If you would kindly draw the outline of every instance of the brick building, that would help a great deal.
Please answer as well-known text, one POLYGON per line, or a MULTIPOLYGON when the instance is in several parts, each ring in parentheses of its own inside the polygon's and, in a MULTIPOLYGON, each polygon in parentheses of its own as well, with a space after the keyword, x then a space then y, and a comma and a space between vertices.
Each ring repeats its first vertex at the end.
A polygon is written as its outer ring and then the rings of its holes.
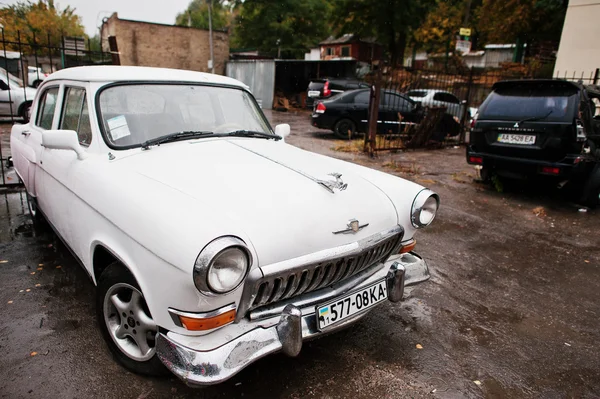
MULTIPOLYGON (((101 34, 103 51, 109 51, 109 36, 115 37, 121 65, 163 67, 209 72, 208 63, 210 57, 209 30, 121 19, 114 13, 102 23, 101 34)), ((224 74, 226 62, 229 57, 229 36, 227 32, 219 31, 213 31, 214 63, 215 73, 224 74)))

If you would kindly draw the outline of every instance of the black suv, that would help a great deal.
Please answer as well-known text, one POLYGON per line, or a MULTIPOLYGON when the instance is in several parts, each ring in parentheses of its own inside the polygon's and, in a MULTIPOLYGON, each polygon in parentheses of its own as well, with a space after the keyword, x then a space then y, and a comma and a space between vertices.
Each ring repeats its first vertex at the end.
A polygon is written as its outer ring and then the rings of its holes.
POLYGON ((350 78, 329 78, 325 79, 320 79, 312 80, 309 84, 307 91, 306 107, 312 109, 314 104, 315 100, 319 100, 326 99, 336 94, 343 93, 341 92, 362 88, 370 88, 369 84, 350 78))
POLYGON ((467 149, 467 163, 482 166, 481 176, 485 181, 494 174, 501 177, 516 178, 530 178, 549 177, 558 182, 569 182, 577 184, 584 188, 582 202, 592 206, 598 205, 600 192, 600 116, 596 113, 600 100, 600 88, 561 80, 519 80, 494 83, 492 91, 480 108, 470 136, 470 144, 467 149))

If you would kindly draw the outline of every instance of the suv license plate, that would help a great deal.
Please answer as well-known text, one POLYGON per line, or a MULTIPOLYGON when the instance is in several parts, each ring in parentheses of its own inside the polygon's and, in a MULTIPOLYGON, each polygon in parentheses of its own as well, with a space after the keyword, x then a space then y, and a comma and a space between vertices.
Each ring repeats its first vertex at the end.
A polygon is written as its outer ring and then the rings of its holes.
POLYGON ((319 97, 320 93, 320 91, 308 91, 308 96, 311 97, 319 97))
POLYGON ((386 280, 383 280, 370 286, 354 292, 343 297, 341 297, 325 305, 317 306, 316 312, 319 330, 322 330, 332 325, 370 308, 388 298, 386 280))
POLYGON ((508 134, 498 134, 497 141, 501 143, 511 144, 534 145, 536 140, 536 135, 508 134))

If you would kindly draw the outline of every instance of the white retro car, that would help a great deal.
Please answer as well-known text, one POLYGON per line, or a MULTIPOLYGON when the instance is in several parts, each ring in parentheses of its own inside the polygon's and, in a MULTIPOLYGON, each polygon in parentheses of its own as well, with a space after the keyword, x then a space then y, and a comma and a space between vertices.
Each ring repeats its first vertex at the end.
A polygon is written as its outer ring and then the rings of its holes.
POLYGON ((278 125, 273 131, 246 85, 236 80, 204 73, 154 68, 101 66, 65 69, 49 76, 40 86, 33 104, 31 122, 12 128, 11 147, 16 170, 25 185, 33 220, 43 217, 52 226, 97 285, 97 316, 103 335, 112 353, 127 369, 152 376, 170 370, 190 385, 218 384, 265 355, 279 351, 295 357, 301 350, 302 341, 338 330, 359 320, 384 300, 401 301, 405 288, 430 278, 426 262, 413 252, 415 232, 433 222, 440 201, 436 194, 420 185, 380 172, 302 150, 285 143, 290 125, 278 125))

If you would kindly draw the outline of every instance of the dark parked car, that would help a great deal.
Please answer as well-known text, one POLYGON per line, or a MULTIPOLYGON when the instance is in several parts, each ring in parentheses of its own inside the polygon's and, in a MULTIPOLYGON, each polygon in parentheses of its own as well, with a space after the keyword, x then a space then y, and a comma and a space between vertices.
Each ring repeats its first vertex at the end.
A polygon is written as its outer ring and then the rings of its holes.
MULTIPOLYGON (((318 128, 332 130, 339 138, 348 138, 349 134, 368 131, 368 111, 371 89, 359 89, 342 93, 326 100, 319 101, 314 107, 312 115, 312 125, 318 128)), ((421 105, 407 97, 396 92, 383 89, 380 96, 380 101, 377 124, 379 133, 401 133, 405 126, 420 123, 423 119, 425 112, 421 105)), ((432 139, 441 140, 447 135, 457 135, 460 131, 460 126, 451 114, 446 113, 439 126, 439 131, 435 133, 432 139)))
POLYGON ((596 113, 596 105, 600 98, 600 92, 597 87, 559 80, 523 80, 498 82, 493 86, 493 90, 481 106, 470 137, 470 144, 467 149, 467 159, 468 163, 482 166, 481 175, 484 180, 489 179, 493 174, 507 178, 529 178, 550 177, 559 182, 573 182, 584 188, 582 201, 592 206, 598 204, 600 192, 600 118, 596 113))
POLYGON ((350 78, 329 78, 325 79, 320 79, 312 80, 309 84, 307 91, 306 108, 313 108, 315 100, 321 100, 329 98, 337 94, 350 90, 365 88, 370 88, 369 84, 350 78))

